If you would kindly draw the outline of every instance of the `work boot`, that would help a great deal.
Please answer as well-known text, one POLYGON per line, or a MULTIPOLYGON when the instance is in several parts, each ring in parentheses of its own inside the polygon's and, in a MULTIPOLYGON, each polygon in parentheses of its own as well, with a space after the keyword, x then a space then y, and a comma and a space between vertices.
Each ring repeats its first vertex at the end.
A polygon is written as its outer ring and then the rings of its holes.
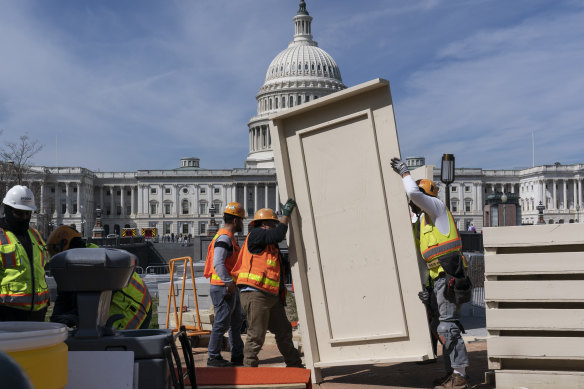
POLYGON ((231 364, 234 366, 243 366, 243 359, 244 359, 243 355, 239 355, 241 356, 232 356, 231 359, 231 364))
POLYGON ((433 386, 437 386, 441 385, 450 378, 453 373, 451 370, 450 372, 448 372, 443 376, 440 377, 433 380, 432 383, 433 386))
POLYGON ((445 381, 442 385, 436 386, 435 385, 434 389, 465 389, 469 388, 468 383, 468 379, 456 373, 453 373, 448 380, 445 381))
POLYGON ((233 367, 233 364, 220 356, 221 357, 215 358, 208 358, 207 363, 207 367, 233 367))

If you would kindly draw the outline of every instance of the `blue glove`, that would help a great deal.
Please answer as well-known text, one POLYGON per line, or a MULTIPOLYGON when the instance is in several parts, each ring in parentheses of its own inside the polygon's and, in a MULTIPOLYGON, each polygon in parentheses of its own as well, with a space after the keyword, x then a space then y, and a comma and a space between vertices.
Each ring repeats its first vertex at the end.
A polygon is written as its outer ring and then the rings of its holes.
POLYGON ((292 199, 288 199, 286 203, 282 207, 282 214, 287 217, 289 217, 296 206, 296 202, 292 199))

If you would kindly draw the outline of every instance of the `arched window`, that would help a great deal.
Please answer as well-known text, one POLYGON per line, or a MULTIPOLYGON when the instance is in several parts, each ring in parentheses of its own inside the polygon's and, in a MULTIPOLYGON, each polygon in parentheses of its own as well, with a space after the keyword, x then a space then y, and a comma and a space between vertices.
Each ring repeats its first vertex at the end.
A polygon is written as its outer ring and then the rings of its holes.
POLYGON ((286 108, 286 101, 285 97, 282 97, 282 108, 286 108))
POLYGON ((302 102, 302 97, 303 96, 299 95, 297 97, 297 105, 300 105, 302 102))
POLYGON ((150 205, 150 214, 153 215, 158 213, 158 202, 154 201, 151 201, 149 205, 150 205))
POLYGON ((183 199, 182 202, 181 209, 182 207, 182 214, 189 214, 189 201, 187 199, 183 199))
POLYGON ((289 96, 289 107, 293 107, 294 103, 294 98, 291 94, 291 96, 289 96))
POLYGON ((279 99, 277 98, 275 98, 275 109, 278 109, 279 107, 279 99))
POLYGON ((269 99, 269 109, 272 110, 272 99, 269 99))

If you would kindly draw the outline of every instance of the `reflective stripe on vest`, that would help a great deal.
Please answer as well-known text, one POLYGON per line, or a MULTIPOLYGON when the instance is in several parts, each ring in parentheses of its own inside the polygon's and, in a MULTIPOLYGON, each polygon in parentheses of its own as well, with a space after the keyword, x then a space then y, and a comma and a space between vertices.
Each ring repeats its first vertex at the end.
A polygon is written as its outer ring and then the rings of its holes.
MULTIPOLYGON (((17 261, 16 255, 15 250, 10 251, 5 253, 3 252, 0 246, 0 253, 2 264, 3 269, 10 267, 15 267, 21 264, 17 261)), ((0 245, 5 246, 9 245, 11 243, 10 239, 6 235, 3 229, 0 229, 0 245)))
POLYGON ((278 248, 274 245, 267 245, 263 252, 259 254, 252 254, 248 248, 248 235, 239 255, 238 261, 234 268, 232 275, 237 275, 237 285, 248 285, 253 287, 276 295, 279 293, 281 274, 284 270, 280 265, 279 254, 278 248))
POLYGON ((134 272, 127 286, 121 291, 114 292, 112 299, 112 303, 110 307, 109 315, 120 314, 124 315, 124 318, 119 320, 114 323, 115 328, 120 329, 138 329, 147 317, 152 305, 151 297, 143 281, 138 274, 134 272))
MULTIPOLYGON (((213 264, 214 254, 214 246, 217 239, 223 235, 227 235, 230 239, 233 250, 231 255, 225 259, 225 265, 227 272, 231 273, 237 261, 240 250, 239 246, 238 246, 233 234, 229 230, 221 228, 218 231, 209 245, 205 264, 204 275, 206 278, 210 278, 210 284, 217 285, 224 285, 224 283, 215 271, 213 264)), ((235 277, 231 276, 234 282, 237 281, 235 277)))
POLYGON ((0 229, 0 254, 3 272, 3 276, 0 280, 0 304, 24 310, 39 310, 45 307, 49 301, 49 291, 46 283, 44 267, 49 258, 45 243, 38 232, 34 228, 29 228, 28 232, 32 247, 33 257, 31 262, 25 249, 11 231, 0 229))
POLYGON ((447 236, 442 234, 434 225, 430 219, 430 223, 426 223, 427 215, 423 213, 420 228, 420 249, 422 257, 427 263, 431 263, 436 259, 441 256, 454 251, 460 251, 462 247, 462 243, 452 216, 448 209, 447 213, 449 221, 449 233, 447 236), (426 232, 429 228, 430 232, 426 232), (428 241, 432 239, 431 243, 428 241))

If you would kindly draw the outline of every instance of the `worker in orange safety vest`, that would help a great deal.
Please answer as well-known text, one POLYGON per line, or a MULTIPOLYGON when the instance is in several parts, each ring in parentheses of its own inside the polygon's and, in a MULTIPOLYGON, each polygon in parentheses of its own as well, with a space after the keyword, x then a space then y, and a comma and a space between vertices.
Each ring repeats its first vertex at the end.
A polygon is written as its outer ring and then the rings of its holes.
POLYGON ((286 296, 285 275, 287 266, 278 248, 278 243, 284 240, 288 227, 289 217, 296 205, 295 201, 290 198, 282 208, 283 215, 280 222, 272 209, 264 208, 256 212, 254 219, 250 224, 251 229, 242 248, 237 262, 232 273, 237 279, 237 285, 240 289, 242 303, 247 315, 248 326, 244 354, 243 365, 249 367, 257 367, 259 363, 258 354, 264 343, 267 330, 274 334, 278 348, 282 354, 287 367, 302 367, 303 365, 298 351, 294 346, 292 339, 292 328, 284 309, 286 296))
POLYGON ((234 234, 243 231, 243 220, 245 216, 245 212, 241 204, 236 202, 231 202, 226 207, 223 214, 224 225, 215 235, 208 248, 204 272, 205 277, 210 278, 210 294, 214 309, 214 321, 208 347, 208 354, 207 367, 220 367, 241 366, 243 362, 243 342, 241 338, 241 331, 243 319, 239 292, 235 285, 235 281, 230 274, 237 260, 240 250, 236 240, 234 234), (222 344, 224 333, 228 331, 231 354, 231 361, 225 360, 221 355, 222 344))

